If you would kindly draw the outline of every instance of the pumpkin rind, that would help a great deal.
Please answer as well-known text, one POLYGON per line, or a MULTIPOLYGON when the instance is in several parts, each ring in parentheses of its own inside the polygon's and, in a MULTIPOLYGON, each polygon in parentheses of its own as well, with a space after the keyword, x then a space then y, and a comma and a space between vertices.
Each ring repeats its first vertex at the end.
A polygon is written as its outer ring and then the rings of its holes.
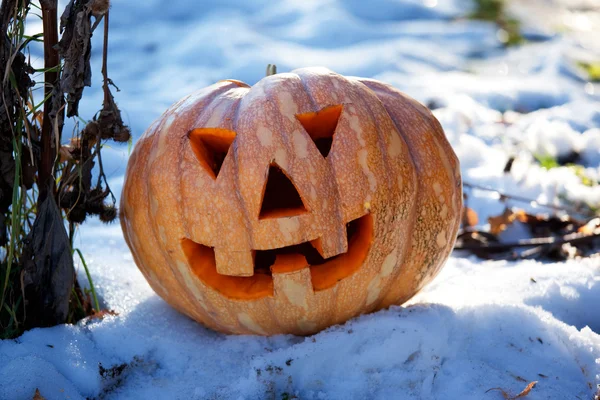
POLYGON ((266 77, 251 88, 238 81, 221 81, 172 105, 137 143, 128 165, 121 202, 121 225, 135 261, 154 290, 174 307, 207 326, 223 332, 262 335, 282 333, 309 334, 361 314, 406 301, 435 276, 451 250, 458 225, 462 196, 458 163, 436 118, 424 107, 389 86, 376 81, 344 77, 322 68, 308 68, 266 77), (234 282, 259 282, 252 265, 256 252, 288 247, 309 241, 326 260, 324 264, 311 266, 300 255, 279 256, 271 268, 272 286, 245 299, 242 288, 238 296, 234 282), (276 165, 293 184, 301 198, 305 212, 260 216, 269 167, 276 165), (190 144, 190 131, 216 127, 208 133, 234 131, 235 137, 217 174, 211 174, 198 158, 203 155, 190 144), (326 132, 310 125, 319 113, 336 129, 326 158, 314 140, 327 136, 326 132), (213 263, 189 264, 204 259, 191 256, 195 245, 214 250, 213 263), (357 219, 361 228, 358 239, 347 240, 346 224, 357 219), (356 269, 341 257, 347 252, 365 259, 356 269), (212 281, 196 269, 210 264, 219 275, 212 281), (331 114, 340 117, 333 125, 331 114))

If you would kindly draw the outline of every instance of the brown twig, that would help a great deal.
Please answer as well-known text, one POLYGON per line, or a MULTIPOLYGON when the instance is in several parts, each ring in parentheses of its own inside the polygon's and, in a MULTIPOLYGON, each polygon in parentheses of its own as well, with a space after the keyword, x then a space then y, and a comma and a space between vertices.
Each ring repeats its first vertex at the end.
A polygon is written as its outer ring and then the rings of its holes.
MULTIPOLYGON (((112 81, 108 76, 108 69, 107 65, 108 55, 109 20, 109 10, 107 10, 103 16, 104 22, 103 53, 102 58, 102 68, 101 72, 103 77, 103 83, 104 105, 105 106, 109 104, 113 101, 109 86, 110 85, 114 85, 112 81)), ((99 172, 97 187, 101 187, 101 179, 103 179, 106 187, 115 202, 114 196, 111 191, 104 171, 101 153, 101 141, 99 137, 97 144, 97 152, 99 172)))
POLYGON ((463 181, 463 186, 468 187, 474 189, 495 192, 501 197, 521 202, 530 203, 534 203, 538 206, 550 209, 557 211, 567 211, 573 213, 589 216, 595 216, 592 212, 586 210, 582 210, 567 206, 559 206, 540 202, 536 200, 516 195, 508 194, 496 189, 489 187, 475 184, 463 181))
POLYGON ((106 14, 104 16, 104 30, 103 45, 102 64, 102 68, 101 72, 103 77, 104 104, 108 104, 110 101, 110 95, 109 84, 110 80, 108 77, 107 67, 108 51, 108 46, 109 24, 109 11, 106 11, 106 14))
MULTIPOLYGON (((108 51, 109 20, 109 13, 108 9, 104 15, 104 31, 103 42, 102 65, 101 71, 103 78, 103 84, 104 106, 110 104, 111 100, 111 94, 109 86, 110 82, 107 69, 108 51)), ((98 163, 100 172, 98 178, 97 187, 100 187, 102 178, 104 178, 106 185, 109 186, 105 176, 102 162, 100 148, 101 150, 101 141, 98 137, 97 147, 98 163)))
POLYGON ((58 72, 57 68, 60 62, 59 55, 56 46, 58 42, 57 9, 57 0, 39 0, 42 8, 44 42, 45 90, 45 97, 47 100, 44 104, 43 118, 41 136, 41 159, 39 169, 39 191, 38 204, 42 203, 48 194, 54 194, 55 186, 53 174, 53 166, 55 161, 57 149, 54 147, 53 138, 53 120, 51 117, 51 113, 54 103, 50 97, 53 91, 54 87, 58 82, 58 72))
POLYGON ((561 245, 567 243, 574 244, 578 244, 592 241, 600 238, 600 232, 596 232, 592 234, 577 233, 568 234, 563 236, 535 238, 503 243, 497 242, 492 242, 484 244, 460 244, 455 246, 453 250, 478 250, 476 251, 487 250, 495 252, 501 251, 505 251, 517 248, 539 246, 552 246, 561 245))

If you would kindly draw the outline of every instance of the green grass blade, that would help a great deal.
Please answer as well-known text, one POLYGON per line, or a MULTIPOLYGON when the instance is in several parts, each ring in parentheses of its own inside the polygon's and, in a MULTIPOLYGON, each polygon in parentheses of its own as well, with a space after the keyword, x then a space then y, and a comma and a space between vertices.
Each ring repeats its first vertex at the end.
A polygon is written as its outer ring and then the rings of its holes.
MULTIPOLYGON (((20 181, 21 173, 21 160, 22 144, 19 136, 18 138, 13 138, 13 148, 15 152, 15 173, 13 185, 12 203, 11 210, 11 227, 10 240, 7 263, 5 274, 1 300, 0 301, 0 310, 4 305, 6 293, 10 279, 11 270, 15 255, 15 250, 20 233, 22 217, 20 181)), ((19 125, 16 129, 20 129, 19 125)))
POLYGON ((100 311, 99 301, 98 300, 93 282, 88 268, 84 258, 80 250, 76 248, 73 252, 77 252, 83 265, 90 287, 94 303, 94 307, 96 311, 100 311))

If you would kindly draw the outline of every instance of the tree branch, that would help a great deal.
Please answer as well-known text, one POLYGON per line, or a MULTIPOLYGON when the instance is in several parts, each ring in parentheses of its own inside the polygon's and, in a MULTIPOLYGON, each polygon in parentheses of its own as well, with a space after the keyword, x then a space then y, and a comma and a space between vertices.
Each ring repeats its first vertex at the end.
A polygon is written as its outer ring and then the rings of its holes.
POLYGON ((577 244, 593 241, 600 238, 600 232, 589 234, 577 232, 557 237, 547 237, 527 239, 511 242, 502 243, 498 242, 493 242, 485 244, 459 244, 454 247, 454 250, 471 250, 484 251, 486 250, 495 252, 509 250, 516 248, 539 246, 561 245, 566 243, 577 244))
POLYGON ((565 206, 559 206, 540 202, 536 200, 516 195, 508 194, 496 189, 489 187, 475 184, 463 181, 463 186, 479 190, 495 192, 502 198, 504 198, 526 203, 535 203, 537 206, 550 209, 557 211, 567 211, 571 213, 579 214, 588 216, 592 216, 595 214, 586 210, 580 210, 573 207, 565 206))
POLYGON ((56 46, 58 42, 57 9, 57 0, 40 0, 42 10, 44 42, 45 91, 44 95, 47 100, 44 104, 43 118, 41 136, 41 158, 38 177, 39 193, 38 204, 42 204, 44 200, 49 194, 53 195, 55 190, 55 185, 53 173, 53 168, 56 156, 57 149, 55 147, 53 139, 53 119, 51 115, 53 108, 52 94, 55 86, 58 84, 58 67, 60 63, 60 59, 56 46))
POLYGON ((104 32, 103 43, 102 66, 103 85, 104 99, 104 105, 109 104, 111 100, 110 97, 111 96, 109 88, 110 79, 108 77, 107 67, 108 49, 109 20, 109 12, 108 10, 104 16, 104 32))

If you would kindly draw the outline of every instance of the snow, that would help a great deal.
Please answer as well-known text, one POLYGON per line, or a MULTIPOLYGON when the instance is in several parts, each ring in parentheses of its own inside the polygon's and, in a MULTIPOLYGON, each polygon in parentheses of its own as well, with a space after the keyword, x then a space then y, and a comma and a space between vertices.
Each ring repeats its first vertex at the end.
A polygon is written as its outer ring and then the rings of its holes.
POLYGON ((584 132, 581 136, 582 146, 582 157, 588 166, 600 166, 600 129, 596 128, 592 128, 584 132))
MULTIPOLYGON (((539 381, 527 399, 591 399, 600 380, 600 256, 560 263, 487 261, 454 253, 438 277, 407 305, 363 316, 310 337, 276 336, 270 338, 215 334, 175 311, 153 293, 134 264, 118 225, 105 226, 94 220, 81 227, 76 244, 84 253, 103 305, 120 313, 103 319, 29 331, 17 339, 0 342, 0 399, 31 399, 36 388, 48 399, 281 399, 297 397, 303 399, 502 399, 500 392, 486 390, 497 387, 517 395, 530 381, 539 381), (125 363, 121 375, 109 371, 125 363)), ((586 13, 594 1, 553 0, 552 19, 573 27, 568 34, 559 34, 548 23, 532 18, 544 2, 515 0, 510 8, 525 21, 528 34, 540 42, 503 50, 494 24, 464 19, 474 5, 468 0, 361 0, 203 1, 158 1, 131 2, 115 0, 112 6, 109 74, 122 91, 115 95, 136 137, 174 101, 198 88, 229 77, 253 84, 261 78, 267 63, 275 63, 282 72, 301 66, 323 65, 343 74, 371 77, 387 81, 433 108, 459 158, 464 180, 543 202, 555 202, 558 197, 600 205, 600 187, 587 187, 571 168, 563 167, 546 170, 535 163, 535 154, 563 155, 580 149, 586 175, 597 180, 600 176, 600 85, 586 81, 575 60, 600 58, 600 49, 589 38, 600 30, 595 14, 586 13), (510 156, 516 157, 511 173, 502 172, 510 156)), ((469 204, 479 215, 481 224, 504 209, 496 193, 468 188, 469 204)), ((128 148, 114 146, 103 156, 113 190, 120 193, 128 148)), ((98 73, 80 109, 90 119, 101 103, 98 73)), ((534 212, 549 211, 534 204, 510 203, 534 212)), ((99 38, 95 38, 94 71, 99 71, 99 38)), ((39 23, 32 21, 29 29, 39 29, 39 23)), ((32 53, 32 61, 39 62, 40 54, 32 53)))

